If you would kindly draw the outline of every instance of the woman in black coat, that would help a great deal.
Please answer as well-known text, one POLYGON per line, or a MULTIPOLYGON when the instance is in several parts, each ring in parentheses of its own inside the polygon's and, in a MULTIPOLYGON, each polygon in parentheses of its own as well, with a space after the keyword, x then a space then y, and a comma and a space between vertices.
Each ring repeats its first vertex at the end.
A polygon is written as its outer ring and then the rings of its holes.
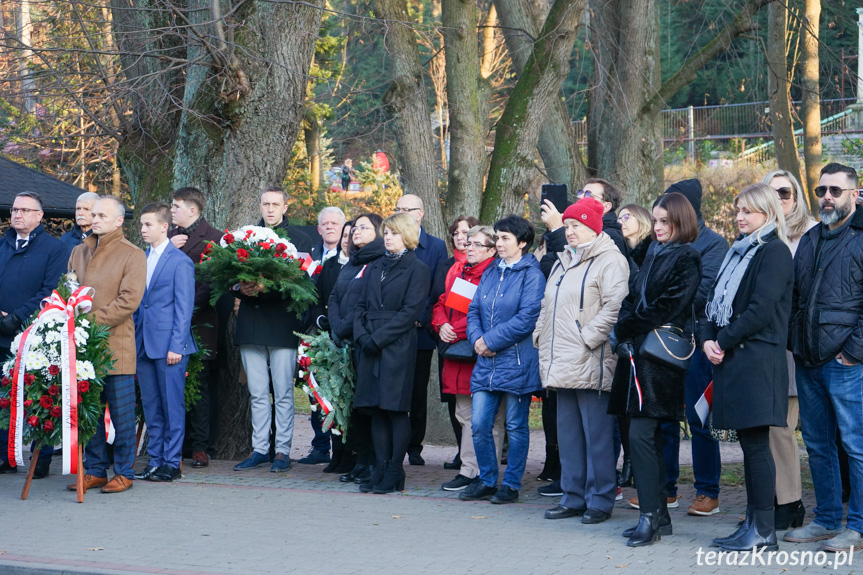
POLYGON ((661 423, 670 420, 681 421, 684 416, 684 372, 658 363, 640 354, 641 345, 652 330, 664 325, 676 325, 688 334, 692 334, 693 303, 701 278, 700 255, 690 244, 697 238, 698 226, 696 214, 687 199, 679 193, 670 193, 660 197, 653 209, 653 235, 655 240, 635 280, 633 288, 623 303, 612 336, 612 342, 619 357, 609 401, 609 414, 631 417, 629 435, 632 466, 638 494, 641 516, 637 527, 624 531, 624 536, 630 537, 627 545, 635 547, 651 544, 660 538, 660 531, 670 535, 671 525, 667 509, 666 480, 661 423), (631 373, 631 357, 637 372, 631 373))
MULTIPOLYGON (((384 255, 385 251, 383 239, 379 234, 379 229, 382 219, 379 215, 371 213, 360 214, 353 222, 349 243, 349 260, 341 269, 329 297, 327 308, 327 314, 332 338, 337 345, 353 344, 353 325, 355 309, 364 292, 366 277, 364 271, 367 266, 384 255)), ((372 467, 375 460, 371 436, 371 420, 367 413, 354 409, 351 414, 349 425, 350 431, 345 448, 347 452, 356 454, 355 465, 348 473, 340 475, 339 481, 345 483, 361 483, 370 480, 372 467)), ((359 350, 355 348, 353 356, 355 363, 359 350)))
POLYGON ((354 399, 354 408, 372 408, 372 435, 376 456, 376 465, 371 481, 360 486, 362 492, 387 493, 403 489, 405 477, 403 464, 410 438, 410 423, 408 412, 411 402, 417 341, 415 323, 423 312, 430 288, 429 268, 418 259, 414 251, 419 242, 420 227, 410 214, 400 213, 386 218, 381 226, 387 253, 367 267, 364 293, 355 309, 353 339, 359 347, 356 389, 354 399))
POLYGON ((713 425, 722 429, 736 429, 744 455, 747 513, 742 526, 732 536, 714 539, 714 544, 728 551, 747 551, 755 547, 773 550, 778 548, 774 526, 775 466, 769 443, 769 426, 786 427, 788 383, 786 349, 793 283, 793 260, 787 243, 785 219, 776 192, 766 184, 755 184, 744 188, 734 201, 737 222, 742 235, 727 254, 699 322, 699 336, 704 352, 713 365, 713 425))

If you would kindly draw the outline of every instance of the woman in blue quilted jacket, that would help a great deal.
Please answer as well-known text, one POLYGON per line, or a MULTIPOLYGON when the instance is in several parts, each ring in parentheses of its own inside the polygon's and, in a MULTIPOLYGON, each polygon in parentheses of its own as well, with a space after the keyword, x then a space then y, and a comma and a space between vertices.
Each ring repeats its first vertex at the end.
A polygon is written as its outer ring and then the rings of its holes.
POLYGON ((497 236, 496 247, 499 259, 485 271, 469 307, 467 323, 467 336, 479 356, 471 377, 472 409, 472 432, 476 456, 480 472, 478 478, 459 495, 462 500, 489 500, 493 503, 511 503, 517 500, 528 452, 529 442, 528 416, 532 393, 541 389, 537 350, 532 343, 532 334, 539 315, 546 282, 536 259, 527 255, 535 236, 534 228, 526 219, 512 215, 497 222, 494 227, 497 236), (498 489, 499 470, 492 430, 499 407, 505 409, 505 424, 509 437, 508 464, 501 484, 498 489))

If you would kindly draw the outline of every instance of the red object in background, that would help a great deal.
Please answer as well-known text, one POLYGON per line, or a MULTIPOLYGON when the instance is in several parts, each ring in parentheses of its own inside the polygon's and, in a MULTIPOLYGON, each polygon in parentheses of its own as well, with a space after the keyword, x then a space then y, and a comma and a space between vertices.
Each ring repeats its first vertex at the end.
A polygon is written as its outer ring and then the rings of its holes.
POLYGON ((375 154, 374 159, 372 165, 373 169, 378 169, 384 173, 389 171, 390 167, 389 161, 387 155, 382 151, 378 150, 375 154))

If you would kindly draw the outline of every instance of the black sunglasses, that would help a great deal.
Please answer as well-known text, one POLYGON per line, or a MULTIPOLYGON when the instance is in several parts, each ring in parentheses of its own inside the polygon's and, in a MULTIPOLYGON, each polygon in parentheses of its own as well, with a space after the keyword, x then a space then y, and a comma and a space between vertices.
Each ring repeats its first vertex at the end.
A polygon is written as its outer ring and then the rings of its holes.
POLYGON ((792 198, 794 194, 794 189, 787 187, 784 187, 776 189, 779 199, 784 200, 788 200, 792 198))
POLYGON ((852 188, 844 189, 837 186, 818 186, 814 188, 815 195, 819 198, 823 197, 828 191, 833 198, 838 199, 842 197, 844 191, 853 190, 857 188, 852 188))

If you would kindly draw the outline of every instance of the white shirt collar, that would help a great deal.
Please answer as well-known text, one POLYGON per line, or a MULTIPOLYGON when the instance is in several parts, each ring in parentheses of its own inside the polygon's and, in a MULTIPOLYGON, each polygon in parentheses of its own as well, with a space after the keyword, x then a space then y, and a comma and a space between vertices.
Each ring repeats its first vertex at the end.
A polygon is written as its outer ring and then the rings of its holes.
POLYGON ((165 250, 169 241, 170 240, 166 238, 160 245, 156 246, 151 245, 150 250, 150 256, 154 255, 159 258, 165 250))

